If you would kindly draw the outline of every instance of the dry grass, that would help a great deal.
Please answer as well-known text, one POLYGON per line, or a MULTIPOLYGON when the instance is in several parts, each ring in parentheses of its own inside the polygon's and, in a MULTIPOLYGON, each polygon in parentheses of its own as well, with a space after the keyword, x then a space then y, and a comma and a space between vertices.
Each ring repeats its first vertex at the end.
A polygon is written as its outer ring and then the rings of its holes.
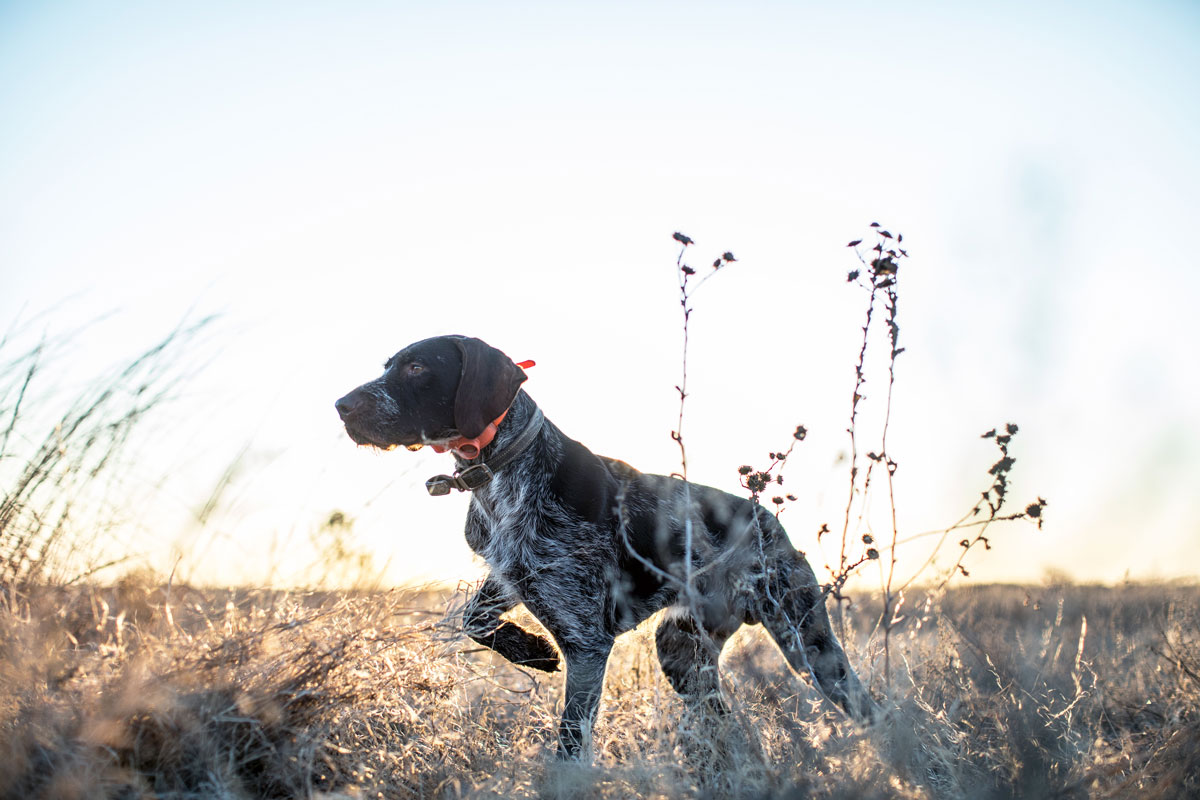
MULTIPOLYGON (((498 797, 1129 797, 1190 797, 1200 790, 1200 591, 1193 587, 979 587, 954 590, 940 600, 941 615, 913 616, 892 637, 894 677, 889 691, 877 674, 873 690, 889 695, 890 717, 871 731, 856 729, 785 668, 781 657, 757 629, 742 629, 726 652, 722 669, 737 713, 727 724, 690 716, 666 685, 654 658, 650 625, 622 638, 610 664, 592 766, 560 765, 551 758, 562 677, 529 674, 451 635, 441 613, 454 599, 433 593, 305 594, 163 588, 142 575, 114 587, 49 590, 10 601, 0 618, 0 723, 3 727, 0 784, 3 798, 498 797)), ((869 677, 878 648, 860 647, 853 655, 869 677)))
POLYGON ((80 579, 124 561, 127 551, 102 564, 104 533, 129 510, 128 476, 139 444, 144 444, 145 421, 170 399, 190 372, 189 360, 181 357, 213 320, 207 317, 195 323, 182 323, 152 346, 122 365, 87 379, 75 393, 55 390, 55 383, 67 377, 59 360, 86 328, 40 341, 26 349, 14 344, 7 333, 0 336, 0 584, 8 593, 43 583, 62 583, 80 579))
MULTIPOLYGON (((591 763, 562 765, 553 758, 563 678, 524 671, 460 638, 444 613, 462 598, 430 592, 291 593, 162 586, 153 576, 132 574, 110 588, 84 582, 98 575, 76 549, 96 543, 109 509, 129 507, 121 488, 122 458, 136 452, 130 437, 178 384, 172 356, 203 324, 174 331, 159 344, 70 397, 39 388, 59 342, 42 342, 0 364, 0 800, 35 798, 629 798, 803 798, 1200 797, 1200 588, 1179 586, 961 588, 927 597, 888 580, 874 600, 845 608, 842 584, 860 564, 896 552, 850 524, 856 502, 865 505, 874 463, 891 474, 897 463, 886 447, 886 421, 875 450, 851 458, 847 509, 838 563, 827 566, 849 654, 888 713, 872 729, 858 729, 793 673, 759 629, 743 628, 728 645, 721 665, 734 714, 720 721, 690 713, 668 687, 653 652, 654 619, 621 639, 610 662, 591 763)), ((850 422, 852 455, 866 432, 854 433, 875 301, 883 291, 890 387, 897 354, 896 263, 889 232, 878 230, 869 276, 858 281, 869 294, 850 422)), ((1016 513, 1003 515, 1012 424, 995 441, 1002 448, 979 506, 943 534, 966 529, 965 555, 995 520, 1042 519, 1042 498, 1016 513)), ((324 529, 334 562, 345 562, 346 519, 339 512, 324 529)), ((764 470, 741 472, 765 486, 778 482, 791 445, 764 470)), ((686 324, 690 294, 680 253, 681 289, 686 324)), ((199 517, 202 524, 226 485, 224 476, 199 517)), ((683 459, 683 382, 678 440, 683 459)))

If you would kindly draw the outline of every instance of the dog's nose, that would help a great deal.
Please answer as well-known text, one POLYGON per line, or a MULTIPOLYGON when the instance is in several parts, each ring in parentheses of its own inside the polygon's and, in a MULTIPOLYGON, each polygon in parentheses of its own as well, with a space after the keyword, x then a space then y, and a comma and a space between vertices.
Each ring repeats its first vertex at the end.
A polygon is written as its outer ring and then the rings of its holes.
POLYGON ((335 407, 340 417, 344 420, 351 416, 359 406, 361 402, 361 397, 355 397, 353 392, 339 399, 335 403, 335 407))

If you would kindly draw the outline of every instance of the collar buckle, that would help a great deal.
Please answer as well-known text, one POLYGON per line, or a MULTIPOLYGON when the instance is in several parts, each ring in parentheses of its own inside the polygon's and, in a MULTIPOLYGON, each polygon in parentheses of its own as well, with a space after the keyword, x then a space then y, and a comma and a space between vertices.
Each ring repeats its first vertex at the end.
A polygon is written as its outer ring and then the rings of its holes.
POLYGON ((457 475, 457 482, 463 487, 459 490, 468 490, 473 491, 486 485, 493 479, 494 474, 487 464, 481 463, 467 468, 457 475))
POLYGON ((444 496, 449 494, 452 488, 461 491, 474 491, 487 485, 494 477, 492 470, 484 462, 468 467, 454 476, 444 475, 434 476, 426 481, 426 489, 431 496, 444 496))

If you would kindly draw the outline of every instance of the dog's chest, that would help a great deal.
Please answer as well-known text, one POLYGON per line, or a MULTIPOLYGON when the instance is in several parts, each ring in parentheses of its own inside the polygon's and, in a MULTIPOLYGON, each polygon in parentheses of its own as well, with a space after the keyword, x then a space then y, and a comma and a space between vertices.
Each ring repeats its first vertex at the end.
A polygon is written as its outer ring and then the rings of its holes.
POLYGON ((544 499, 529 482, 514 479, 506 475, 498 475, 488 486, 473 496, 470 511, 473 519, 467 530, 467 542, 476 553, 485 559, 493 570, 514 579, 528 573, 537 557, 537 551, 543 549, 548 536, 553 537, 553 531, 547 530, 547 516, 544 499))

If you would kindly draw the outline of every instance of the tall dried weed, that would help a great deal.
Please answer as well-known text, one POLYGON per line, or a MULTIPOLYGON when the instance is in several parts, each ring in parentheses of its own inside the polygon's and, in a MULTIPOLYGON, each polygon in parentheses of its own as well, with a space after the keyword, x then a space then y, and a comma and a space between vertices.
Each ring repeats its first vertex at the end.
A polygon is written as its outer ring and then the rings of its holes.
MULTIPOLYGON (((1200 794, 1200 588, 1178 585, 1073 586, 1060 580, 1040 587, 952 586, 947 578, 966 575, 964 555, 987 546, 989 526, 998 521, 1042 519, 1043 499, 1007 510, 1013 425, 985 433, 1001 451, 978 498, 958 522, 926 534, 960 549, 936 575, 919 563, 903 577, 894 568, 906 537, 893 525, 883 543, 859 524, 874 475, 886 473, 890 505, 899 458, 887 448, 888 410, 882 431, 865 432, 859 418, 874 323, 882 326, 888 407, 900 354, 897 287, 902 240, 875 226, 876 243, 849 278, 866 292, 867 307, 851 405, 848 501, 826 591, 843 612, 847 577, 868 560, 890 561, 878 594, 865 593, 839 616, 843 641, 888 713, 871 728, 856 727, 788 669, 775 647, 757 628, 743 628, 726 647, 721 669, 734 713, 718 721, 688 709, 666 683, 653 653, 654 619, 619 640, 609 666, 592 765, 562 764, 551 758, 561 679, 524 670, 464 640, 452 619, 462 597, 435 591, 288 592, 198 589, 133 571, 112 586, 63 579, 57 558, 70 550, 77 498, 111 468, 131 429, 164 395, 152 365, 187 336, 171 336, 95 392, 82 397, 28 450, 14 450, 27 399, 44 360, 40 350, 12 360, 0 374, 1 455, 7 460, 0 528, 0 798, 629 798, 807 798, 1194 797, 1200 794)), ((808 431, 799 425, 786 447, 770 454, 767 467, 739 471, 746 492, 781 509, 797 495, 782 493, 782 469, 808 431)), ((349 566, 364 567, 344 515, 316 533, 349 566)), ((685 335, 694 289, 680 253, 679 268, 685 335)), ((676 439, 686 477, 683 425, 687 392, 685 354, 676 439)), ((735 260, 724 252, 709 276, 735 260)))

